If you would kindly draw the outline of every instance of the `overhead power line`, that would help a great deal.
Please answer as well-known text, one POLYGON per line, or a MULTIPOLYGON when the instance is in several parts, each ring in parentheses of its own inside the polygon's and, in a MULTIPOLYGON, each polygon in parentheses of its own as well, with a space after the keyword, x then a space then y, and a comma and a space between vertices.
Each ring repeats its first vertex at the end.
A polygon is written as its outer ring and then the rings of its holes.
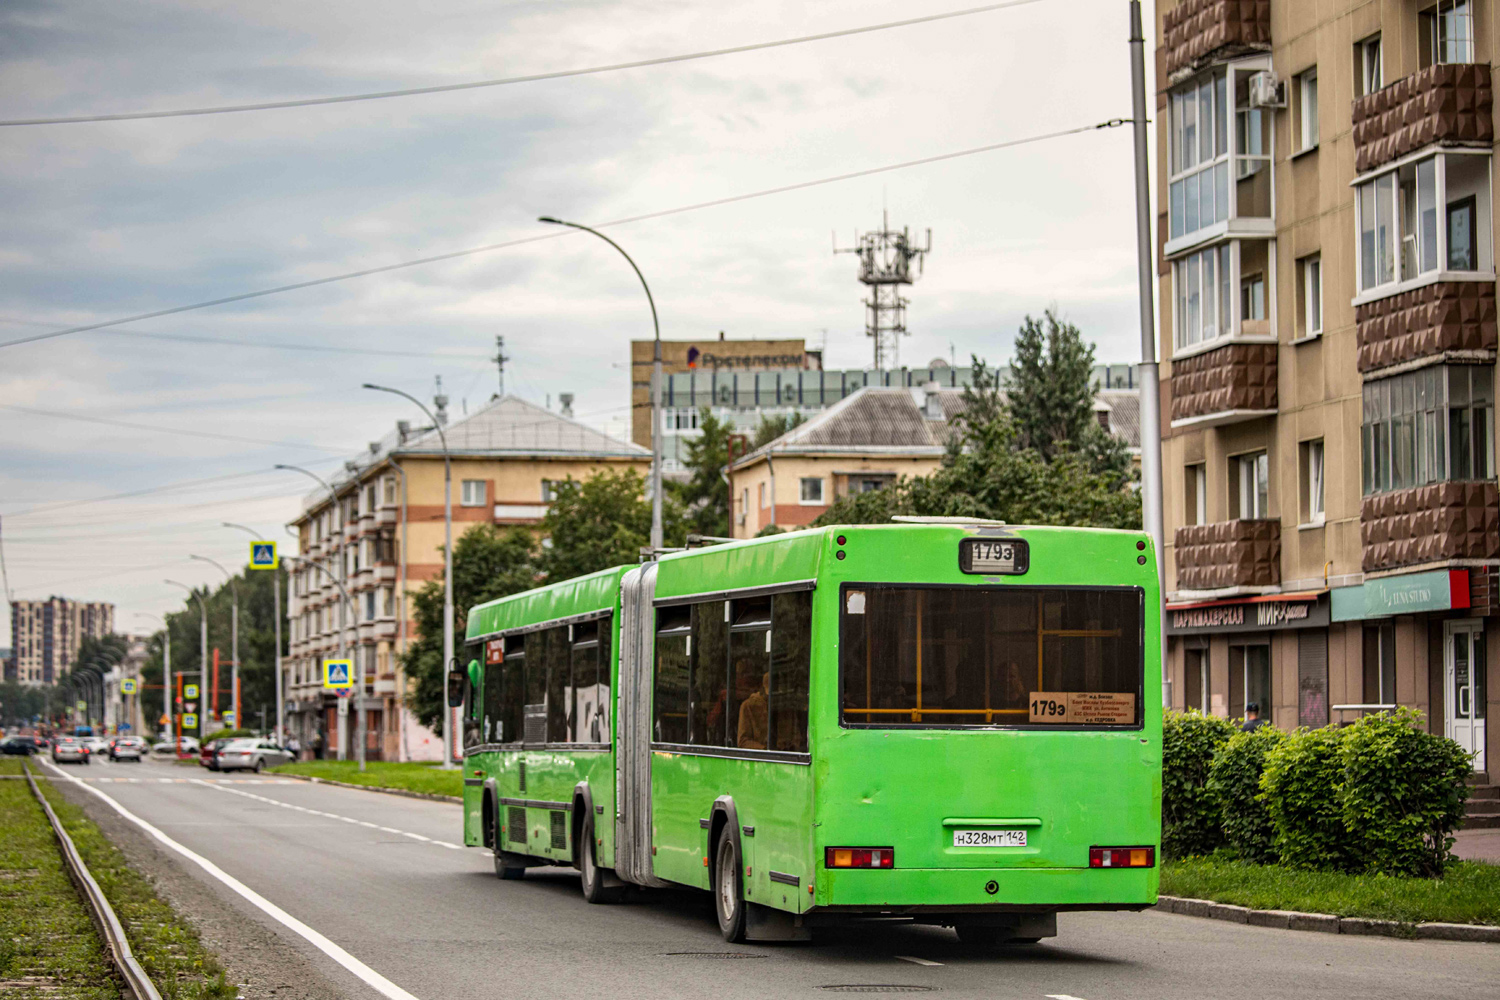
MULTIPOLYGON (((166 316, 425 265, 533 243, 577 235, 574 229, 561 230, 370 268, 119 318, 42 333, 0 342, 2 348, 37 342, 73 334, 93 331, 166 316)), ((1117 119, 890 164, 637 215, 595 224, 595 228, 604 228, 671 216, 859 178, 1082 133, 1112 128, 1130 123, 1131 119, 1117 119)))
POLYGON ((0 408, 25 414, 140 430, 159 433, 269 446, 303 448, 345 454, 354 449, 332 447, 301 442, 276 441, 141 423, 37 409, 1 403, 0 408))
POLYGON ((1043 0, 1009 0, 1005 2, 882 23, 770 41, 597 66, 453 84, 281 101, 170 110, 159 110, 111 114, 0 120, 0 127, 108 122, 198 116, 307 107, 462 91, 599 74, 631 69, 685 62, 871 33, 958 18, 1036 3, 1043 0))
MULTIPOLYGON (((42 504, 4 515, 8 517, 17 517, 94 503, 133 498, 200 486, 271 474, 279 472, 273 466, 248 471, 174 482, 152 487, 89 498, 73 499, 42 504)), ((315 465, 334 463, 337 459, 309 460, 304 464, 315 465)))

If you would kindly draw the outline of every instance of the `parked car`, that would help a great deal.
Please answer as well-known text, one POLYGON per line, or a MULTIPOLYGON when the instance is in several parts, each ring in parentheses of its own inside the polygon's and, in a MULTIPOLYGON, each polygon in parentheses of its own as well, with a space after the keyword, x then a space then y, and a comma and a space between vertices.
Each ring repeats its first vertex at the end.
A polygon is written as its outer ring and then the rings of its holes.
POLYGON ((109 741, 103 737, 93 736, 85 736, 80 740, 89 751, 91 756, 103 754, 107 753, 109 749, 109 741))
POLYGON ((239 769, 250 769, 259 772, 266 767, 272 767, 291 762, 293 757, 289 751, 269 740, 250 738, 239 738, 227 741, 227 745, 218 749, 215 770, 225 771, 239 769))
POLYGON ((235 742, 234 738, 219 738, 202 745, 198 755, 200 764, 210 770, 218 770, 218 752, 231 743, 235 742))
POLYGON ((138 737, 122 736, 116 738, 109 743, 107 750, 110 761, 133 760, 139 763, 147 750, 146 741, 138 737))
POLYGON ((54 742, 51 751, 51 758, 54 763, 61 763, 67 761, 79 762, 85 764, 89 764, 90 750, 80 738, 68 736, 58 736, 54 742))
POLYGON ((152 754, 158 756, 171 756, 176 754, 180 749, 183 754, 197 754, 199 747, 198 739, 192 737, 182 736, 175 741, 168 739, 159 741, 151 747, 152 754))
POLYGON ((7 755, 21 755, 30 756, 41 752, 46 748, 45 741, 33 736, 11 736, 0 742, 0 753, 7 755))

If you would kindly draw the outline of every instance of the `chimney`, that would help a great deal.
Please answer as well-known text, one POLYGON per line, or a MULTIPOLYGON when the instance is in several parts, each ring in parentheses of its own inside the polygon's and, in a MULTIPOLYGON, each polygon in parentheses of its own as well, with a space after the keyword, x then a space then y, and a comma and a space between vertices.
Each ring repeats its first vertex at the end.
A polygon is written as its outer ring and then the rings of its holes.
POLYGON ((561 415, 569 418, 573 417, 573 410, 572 408, 575 397, 574 393, 559 393, 559 401, 561 409, 561 415))
POLYGON ((939 392, 940 387, 937 381, 929 381, 923 386, 924 400, 924 417, 929 420, 936 420, 941 421, 946 419, 939 392))

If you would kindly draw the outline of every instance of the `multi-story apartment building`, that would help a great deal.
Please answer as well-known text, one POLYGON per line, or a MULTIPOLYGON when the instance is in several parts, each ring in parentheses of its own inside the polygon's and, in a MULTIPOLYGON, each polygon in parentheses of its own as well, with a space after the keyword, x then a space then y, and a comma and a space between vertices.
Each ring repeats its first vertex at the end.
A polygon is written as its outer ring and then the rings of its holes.
POLYGON ((54 596, 44 600, 15 600, 11 602, 12 654, 6 677, 29 685, 53 684, 72 663, 85 636, 100 638, 113 633, 115 605, 101 602, 82 602, 54 596))
POLYGON ((1492 61, 1500 50, 1500 14, 1492 0, 1164 0, 1158 12, 1157 176, 1170 690, 1171 703, 1237 717, 1254 700, 1282 728, 1350 721, 1363 712, 1399 705, 1422 709, 1430 727, 1471 747, 1480 771, 1500 748, 1484 719, 1499 708, 1500 505, 1495 476, 1496 293, 1492 61))
MULTIPOLYGON (((429 580, 442 580, 444 532, 444 451, 434 428, 413 429, 403 421, 393 433, 350 462, 329 486, 308 496, 302 513, 293 523, 303 557, 327 569, 327 573, 302 563, 292 566, 289 603, 289 655, 283 665, 289 730, 307 748, 319 742, 331 753, 353 730, 355 715, 339 716, 337 699, 322 689, 321 662, 344 652, 361 663, 365 680, 364 703, 368 712, 366 749, 369 759, 439 759, 441 741, 414 722, 403 701, 406 689, 399 658, 414 633, 410 596, 429 580), (328 572, 338 577, 354 601, 353 615, 328 572)), ((646 476, 650 451, 609 437, 579 422, 508 395, 443 429, 452 458, 453 541, 477 524, 532 525, 545 516, 554 482, 583 478, 602 469, 632 469, 646 476)), ((461 640, 464 623, 458 620, 454 630, 461 640)))

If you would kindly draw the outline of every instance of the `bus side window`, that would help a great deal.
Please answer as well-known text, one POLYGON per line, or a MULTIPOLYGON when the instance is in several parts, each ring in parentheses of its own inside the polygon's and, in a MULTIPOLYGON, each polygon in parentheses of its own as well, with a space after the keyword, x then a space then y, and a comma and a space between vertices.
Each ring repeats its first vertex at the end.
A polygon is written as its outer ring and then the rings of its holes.
POLYGON ((726 601, 701 602, 692 606, 692 628, 693 644, 689 744, 726 747, 728 652, 728 624, 726 620, 726 601))
POLYGON ((657 615, 653 709, 653 738, 655 742, 682 744, 688 740, 688 693, 691 614, 688 605, 660 608, 657 615))
POLYGON ((545 646, 546 652, 547 686, 546 742, 551 743, 566 743, 572 741, 571 725, 573 720, 571 669, 567 626, 556 626, 541 633, 547 637, 545 646))
POLYGON ((601 742, 598 736, 599 728, 597 720, 602 708, 598 701, 599 649, 597 639, 598 621, 591 621, 573 625, 573 639, 571 651, 572 677, 571 697, 574 713, 571 728, 574 742, 588 744, 601 742))
POLYGON ((808 709, 811 644, 811 592, 778 594, 773 597, 773 612, 770 697, 770 750, 808 753, 808 709))
POLYGON ((546 742, 547 734, 546 703, 547 677, 546 631, 528 633, 526 645, 525 694, 523 705, 522 739, 528 744, 540 744, 546 742))
POLYGON ((519 743, 523 740, 525 712, 526 672, 526 637, 522 635, 506 639, 502 701, 496 740, 503 743, 519 743))
POLYGON ((473 682, 472 678, 468 678, 464 686, 465 694, 465 704, 463 710, 463 746, 467 748, 475 746, 482 742, 480 691, 473 682))
POLYGON ((731 604, 730 664, 729 689, 731 729, 728 736, 736 747, 747 749, 768 749, 769 715, 771 600, 767 597, 736 599, 731 604))
POLYGON ((483 669, 481 742, 487 744, 501 742, 501 726, 503 694, 504 668, 503 664, 496 662, 488 662, 493 658, 487 654, 483 669))
POLYGON ((597 702, 600 707, 595 722, 590 722, 590 736, 595 743, 611 743, 611 716, 613 705, 611 697, 611 674, 613 663, 611 656, 612 615, 598 620, 598 660, 599 664, 597 702), (593 728, 597 724, 597 735, 593 728))

